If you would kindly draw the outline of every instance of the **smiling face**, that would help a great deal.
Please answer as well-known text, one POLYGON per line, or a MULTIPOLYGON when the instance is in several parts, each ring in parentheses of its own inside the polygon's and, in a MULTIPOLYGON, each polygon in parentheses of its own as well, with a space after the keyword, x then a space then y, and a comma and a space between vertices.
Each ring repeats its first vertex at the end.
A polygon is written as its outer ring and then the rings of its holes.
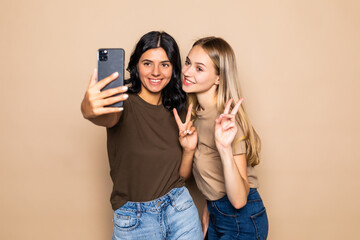
POLYGON ((156 102, 158 103, 161 97, 161 92, 166 85, 170 82, 173 68, 164 49, 162 48, 156 48, 148 50, 142 54, 137 65, 140 81, 141 79, 141 90, 139 96, 145 100, 151 103, 156 102))
POLYGON ((219 81, 219 77, 216 71, 215 66, 208 54, 204 50, 200 45, 195 45, 190 51, 186 59, 184 67, 182 68, 183 78, 183 84, 182 86, 184 91, 188 93, 204 93, 213 88, 217 88, 219 81))

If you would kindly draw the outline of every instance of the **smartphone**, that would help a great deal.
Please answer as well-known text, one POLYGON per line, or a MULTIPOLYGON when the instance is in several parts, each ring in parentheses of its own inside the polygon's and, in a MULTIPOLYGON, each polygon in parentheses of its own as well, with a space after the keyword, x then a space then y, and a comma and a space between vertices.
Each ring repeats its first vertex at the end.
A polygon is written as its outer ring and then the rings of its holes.
MULTIPOLYGON (((115 88, 124 85, 124 60, 125 54, 123 48, 102 48, 98 49, 97 60, 97 69, 98 74, 97 77, 97 81, 99 81, 106 77, 107 77, 117 71, 119 74, 118 78, 113 81, 104 87, 101 91, 108 89, 115 88)), ((121 107, 123 104, 123 102, 118 102, 106 107, 121 107)))

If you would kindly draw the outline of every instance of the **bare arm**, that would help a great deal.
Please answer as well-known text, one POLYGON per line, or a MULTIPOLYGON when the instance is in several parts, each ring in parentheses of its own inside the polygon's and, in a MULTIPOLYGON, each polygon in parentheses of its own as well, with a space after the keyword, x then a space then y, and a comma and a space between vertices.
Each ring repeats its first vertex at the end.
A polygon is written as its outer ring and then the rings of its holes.
POLYGON ((191 113, 192 105, 191 103, 189 107, 187 113, 185 122, 183 124, 175 108, 173 110, 174 116, 178 126, 179 130, 179 141, 183 149, 181 166, 180 167, 179 173, 183 178, 187 179, 190 177, 192 168, 193 158, 195 150, 197 143, 197 132, 191 120, 191 113))
POLYGON ((118 96, 113 96, 120 93, 124 93, 127 91, 127 87, 123 86, 116 88, 110 89, 103 91, 100 90, 118 77, 118 73, 115 73, 97 82, 96 79, 96 69, 91 76, 89 85, 81 104, 81 111, 84 118, 99 126, 110 127, 114 126, 120 118, 123 108, 111 107, 104 107, 117 102, 126 100, 128 96, 127 94, 122 94, 118 96))
POLYGON ((231 147, 230 149, 219 149, 219 151, 223 167, 225 182, 225 186, 226 192, 231 203, 237 209, 241 208, 246 205, 247 201, 247 197, 249 192, 249 186, 246 171, 246 158, 245 154, 237 155, 233 156, 231 147))
POLYGON ((205 239, 209 224, 209 212, 207 206, 207 204, 205 203, 203 211, 202 222, 203 238, 204 239, 205 239))
POLYGON ((191 175, 192 165, 193 161, 194 151, 189 151, 183 150, 182 156, 182 160, 179 172, 180 176, 184 178, 184 179, 188 179, 191 175))
POLYGON ((237 155, 233 156, 232 147, 231 145, 234 139, 237 132, 236 122, 235 117, 238 110, 243 99, 240 99, 237 103, 233 109, 229 115, 229 113, 232 100, 229 101, 226 106, 223 114, 222 114, 216 119, 215 128, 215 140, 217 148, 219 152, 223 167, 225 183, 226 192, 230 201, 234 207, 238 209, 242 207, 246 204, 249 188, 246 170, 246 158, 245 154, 237 155))

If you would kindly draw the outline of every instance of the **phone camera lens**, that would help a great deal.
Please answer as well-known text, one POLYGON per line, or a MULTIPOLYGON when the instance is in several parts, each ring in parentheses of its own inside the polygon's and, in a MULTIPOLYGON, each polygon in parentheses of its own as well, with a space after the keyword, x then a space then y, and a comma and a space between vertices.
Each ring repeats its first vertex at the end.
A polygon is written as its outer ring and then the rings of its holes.
POLYGON ((101 49, 103 50, 99 50, 99 60, 102 61, 107 61, 108 57, 108 51, 105 49, 101 49))

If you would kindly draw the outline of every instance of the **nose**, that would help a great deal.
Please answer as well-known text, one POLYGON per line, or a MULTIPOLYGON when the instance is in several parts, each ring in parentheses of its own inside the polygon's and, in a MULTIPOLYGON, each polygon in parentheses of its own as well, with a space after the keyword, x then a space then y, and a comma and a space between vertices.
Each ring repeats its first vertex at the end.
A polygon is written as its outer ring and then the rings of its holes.
POLYGON ((152 75, 155 77, 159 76, 160 74, 159 66, 155 65, 152 70, 152 75))
POLYGON ((186 65, 184 65, 182 69, 182 71, 183 75, 188 76, 190 72, 191 67, 186 65))

